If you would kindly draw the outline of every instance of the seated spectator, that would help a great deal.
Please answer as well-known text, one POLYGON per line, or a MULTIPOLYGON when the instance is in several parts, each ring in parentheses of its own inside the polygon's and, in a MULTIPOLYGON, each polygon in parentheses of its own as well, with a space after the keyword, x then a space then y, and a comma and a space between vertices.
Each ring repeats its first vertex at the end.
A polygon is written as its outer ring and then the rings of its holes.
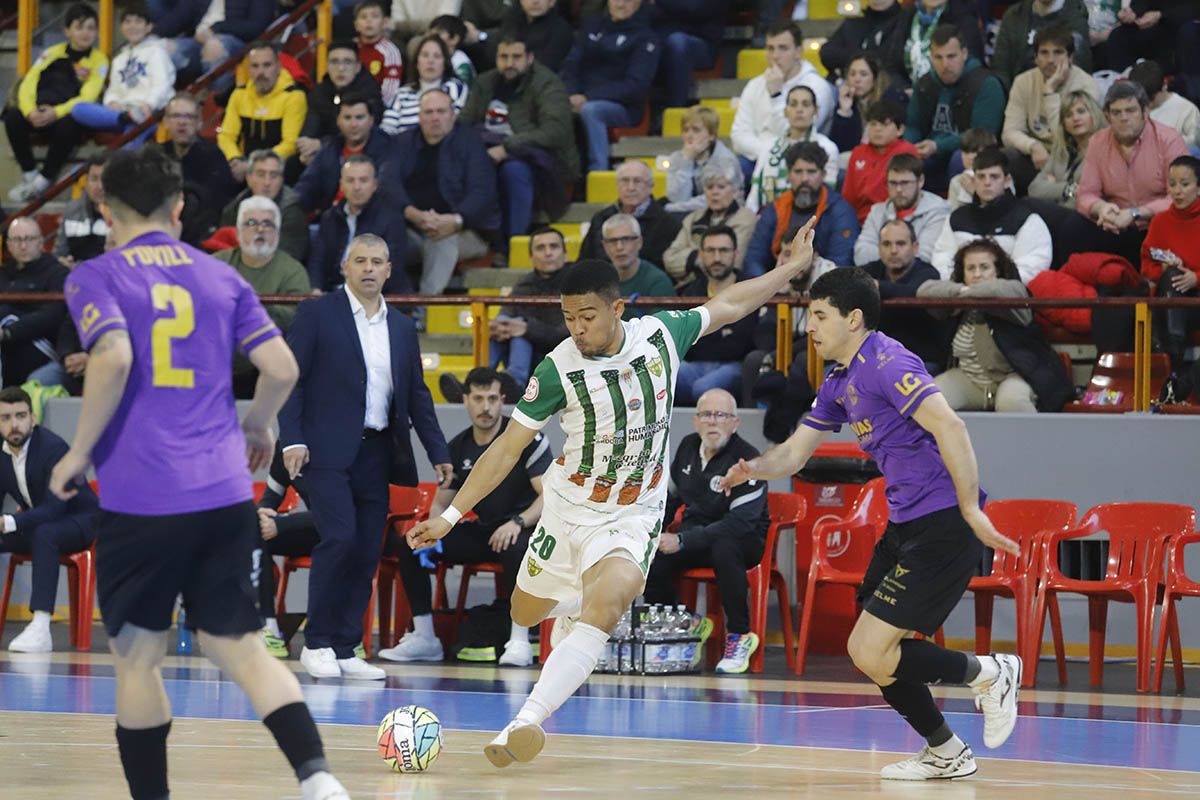
POLYGON ((692 72, 711 69, 715 65, 723 36, 727 4, 722 0, 655 0, 653 6, 654 14, 651 24, 662 45, 657 81, 663 86, 665 107, 684 107, 692 97, 692 72))
POLYGON ((29 607, 34 619, 7 645, 10 652, 45 653, 53 650, 50 623, 55 604, 61 556, 77 553, 90 547, 96 536, 100 515, 99 501, 87 483, 79 485, 72 497, 64 501, 55 496, 49 489, 51 470, 69 450, 67 442, 50 430, 37 424, 34 418, 31 397, 20 386, 11 385, 0 391, 0 434, 3 438, 0 474, 0 497, 8 497, 23 510, 3 515, 0 539, 0 552, 32 555, 32 583, 29 607))
MULTIPOLYGON (((721 389, 737 396, 741 391, 742 361, 754 347, 754 334, 758 321, 757 314, 751 314, 730 325, 701 337, 688 352, 678 370, 675 400, 676 406, 691 406, 710 390, 721 389)), ((734 263, 739 250, 737 235, 733 229, 724 225, 711 227, 701 236, 699 274, 679 290, 680 297, 711 297, 735 283, 739 277, 734 263)))
POLYGON ((888 162, 886 176, 887 200, 872 206, 854 246, 854 264, 864 266, 881 258, 880 244, 882 229, 887 222, 898 219, 908 222, 914 231, 920 259, 927 262, 932 260, 935 246, 950 212, 946 201, 934 194, 924 190, 923 165, 918 156, 900 153, 888 162))
POLYGON ((886 97, 906 108, 909 96, 901 88, 893 86, 891 77, 883 68, 878 57, 869 53, 852 58, 846 70, 846 75, 838 85, 837 108, 831 117, 829 137, 841 153, 846 153, 865 141, 864 119, 867 109, 886 97))
POLYGON ((480 75, 463 111, 462 123, 479 127, 490 158, 498 167, 498 184, 502 217, 500 251, 507 256, 510 237, 528 232, 535 210, 542 210, 553 219, 561 215, 567 206, 566 186, 579 178, 580 166, 574 138, 570 107, 564 85, 553 72, 536 61, 521 33, 504 32, 497 36, 495 68, 480 75))
POLYGON ((397 41, 405 42, 422 35, 428 31, 433 20, 442 15, 457 15, 461 10, 463 0, 392 0, 389 31, 397 41))
POLYGON ((718 388, 703 394, 692 419, 695 432, 682 439, 671 462, 671 480, 665 519, 669 523, 680 506, 685 506, 678 533, 664 532, 659 537, 658 552, 650 567, 645 590, 646 603, 677 603, 676 577, 685 570, 702 566, 714 570, 725 617, 727 636, 723 657, 716 667, 718 673, 742 673, 748 669, 751 657, 761 644, 757 635, 751 632, 746 571, 761 562, 769 523, 766 483, 743 483, 728 493, 712 490, 712 486, 741 459, 757 458, 759 452, 736 433, 739 423, 734 397, 718 388))
POLYGON ((951 212, 964 205, 970 205, 974 198, 975 176, 974 169, 975 157, 985 149, 999 146, 999 140, 993 131, 981 128, 971 128, 961 135, 959 145, 963 167, 963 171, 951 178, 947 192, 947 200, 951 212))
MULTIPOLYGON (((542 508, 542 476, 552 463, 553 455, 545 435, 538 432, 520 456, 516 465, 492 492, 474 504, 475 519, 460 522, 453 534, 443 539, 426 556, 434 561, 449 564, 502 564, 500 600, 510 596, 542 508)), ((503 399, 499 376, 490 368, 478 367, 466 375, 464 405, 472 424, 448 442, 454 477, 447 488, 439 488, 430 511, 431 518, 448 508, 484 452, 510 422, 502 412, 503 399)), ((403 544, 396 549, 399 558, 401 580, 412 610, 414 631, 405 635, 396 646, 379 651, 380 658, 401 662, 444 660, 443 646, 433 631, 431 579, 418 554, 403 544)), ((510 637, 498 662, 503 665, 529 666, 533 659, 527 629, 513 623, 510 637)))
MULTIPOLYGON (((627 214, 620 213, 606 219, 602 226, 602 241, 606 257, 616 268, 620 281, 620 292, 623 297, 657 297, 676 296, 670 279, 662 269, 639 256, 642 244, 641 230, 637 218, 627 214)), ((623 319, 630 320, 655 311, 653 307, 644 307, 632 301, 626 303, 623 319)))
MULTIPOLYGON (((80 102, 71 109, 71 116, 84 127, 102 131, 123 132, 136 126, 164 107, 174 94, 175 69, 163 40, 153 35, 154 23, 144 5, 135 2, 125 6, 120 16, 120 27, 125 43, 112 61, 110 84, 104 94, 102 103, 80 102)), ((149 127, 135 142, 139 144, 154 133, 154 127, 149 127)))
MULTIPOLYGON (((1158 289, 1156 295, 1168 297, 1197 297, 1200 271, 1200 161, 1191 156, 1181 156, 1172 161, 1169 169, 1168 190, 1172 205, 1153 217, 1141 250, 1141 274, 1158 289)), ((1163 402, 1184 402, 1197 387, 1184 377, 1187 373, 1185 359, 1200 321, 1200 314, 1196 308, 1167 308, 1155 314, 1155 322, 1159 324, 1159 337, 1171 361, 1173 386, 1164 387, 1163 402)))
MULTIPOLYGON (((940 279, 940 275, 934 267, 919 256, 919 244, 914 227, 909 219, 893 219, 884 223, 878 235, 879 258, 863 265, 863 269, 877 282, 881 299, 900 297, 915 297, 920 286, 927 281, 940 279)), ((921 358, 930 372, 935 373, 941 369, 944 354, 945 332, 942 326, 934 324, 924 309, 882 306, 879 330, 896 339, 921 358)))
POLYGON ((903 10, 897 0, 868 0, 862 11, 862 16, 845 18, 834 33, 820 48, 820 60, 832 77, 848 78, 850 65, 862 55, 870 55, 875 58, 875 63, 879 65, 878 56, 891 36, 894 27, 903 10))
POLYGON ((747 199, 747 207, 755 212, 772 203, 786 188, 788 181, 788 168, 784 156, 793 145, 803 142, 815 142, 826 152, 826 163, 823 178, 825 184, 834 189, 838 183, 839 157, 837 146, 825 136, 815 131, 813 123, 817 110, 815 95, 808 86, 798 85, 789 90, 784 113, 788 123, 786 131, 756 163, 750 181, 750 187, 747 199))
POLYGON ((439 21, 451 19, 456 20, 457 41, 451 48, 452 52, 456 47, 463 46, 469 50, 463 56, 469 56, 471 61, 488 64, 495 62, 495 39, 505 27, 504 23, 509 12, 517 6, 513 0, 462 0, 461 9, 458 13, 447 13, 433 20, 428 28, 432 32, 437 31, 439 21))
POLYGON ((935 30, 942 25, 954 25, 962 34, 960 41, 963 48, 982 57, 984 51, 977 5, 973 0, 919 0, 915 4, 906 7, 895 23, 890 40, 885 47, 884 66, 897 82, 913 87, 934 68, 930 42, 935 30))
POLYGON ((1074 34, 1063 25, 1052 25, 1039 29, 1035 36, 1036 66, 1015 76, 1005 112, 1002 139, 1012 167, 1017 195, 1024 195, 1035 176, 1049 161, 1055 131, 1058 126, 1063 99, 1073 92, 1085 92, 1099 99, 1099 87, 1090 74, 1074 64, 1074 34))
MULTIPOLYGON (((201 74, 209 72, 232 56, 239 54, 268 28, 275 15, 274 5, 260 0, 180 0, 176 2, 152 0, 148 4, 152 17, 160 27, 160 36, 171 37, 165 41, 177 74, 183 83, 189 83, 201 74)), ((209 91, 221 92, 233 83, 234 73, 230 71, 213 81, 209 91)))
POLYGON ((339 184, 341 163, 351 155, 363 154, 369 157, 386 184, 389 166, 394 156, 394 140, 376 126, 370 102, 360 96, 346 94, 339 105, 336 134, 326 139, 296 183, 295 193, 300 207, 305 213, 320 212, 340 200, 339 184))
POLYGON ((419 293, 432 296, 441 294, 449 282, 458 260, 480 257, 488 251, 487 243, 501 223, 497 197, 495 171, 479 135, 470 127, 458 124, 450 95, 442 89, 429 89, 421 96, 419 126, 401 133, 396 139, 394 169, 388 190, 395 210, 403 211, 402 223, 407 220, 408 239, 421 251, 422 270, 419 285, 419 293))
POLYGON ((467 33, 466 25, 458 16, 450 15, 443 15, 434 19, 428 32, 438 34, 445 43, 451 54, 451 63, 454 75, 461 81, 468 90, 472 89, 477 73, 476 69, 470 57, 459 48, 467 33))
POLYGON ((308 94, 306 118, 297 141, 297 154, 301 164, 310 165, 321 146, 324 138, 338 134, 337 115, 345 97, 356 97, 366 101, 371 118, 376 122, 382 119, 383 105, 379 86, 368 71, 363 69, 357 55, 357 47, 350 39, 332 42, 328 50, 327 74, 308 94))
POLYGON ((1107 124, 1099 104, 1088 91, 1073 91, 1063 97, 1057 121, 1054 127, 1049 159, 1029 186, 1028 193, 1030 198, 1054 203, 1073 212, 1082 173, 1082 167, 1089 141, 1098 130, 1107 124))
POLYGON ((1092 49, 1093 65, 1094 70, 1108 70, 1107 41, 1119 23, 1117 17, 1121 7, 1121 3, 1114 3, 1109 0, 1083 0, 1088 11, 1089 41, 1092 49))
MULTIPOLYGON (((61 386, 70 396, 81 396, 88 358, 88 354, 83 348, 73 320, 67 314, 59 327, 54 343, 52 360, 30 373, 27 382, 36 381, 43 387, 61 386)), ((112 249, 111 236, 105 250, 112 249)))
MULTIPOLYGON (((700 256, 701 240, 708 231, 717 227, 728 227, 732 229, 738 242, 750 242, 757 220, 754 213, 738 203, 742 176, 739 164, 709 162, 701 172, 701 181, 704 188, 705 207, 692 212, 685 217, 674 240, 664 253, 663 266, 676 285, 690 281, 698 272, 701 260, 700 256)), ((744 248, 738 247, 735 254, 733 270, 740 272, 744 258, 744 248)))
MULTIPOLYGON (((936 316, 948 316, 958 320, 950 351, 953 367, 935 377, 935 382, 953 410, 968 410, 1031 413, 1038 411, 1058 411, 1073 394, 1073 387, 1057 354, 1052 350, 1034 324, 1032 310, 1024 308, 999 308, 982 310, 929 309, 936 316)), ((918 297, 1017 298, 1029 296, 1014 261, 996 241, 978 238, 956 252, 949 280, 925 281, 916 292, 918 297)))
POLYGON ((652 170, 644 161, 630 160, 622 163, 616 170, 618 201, 596 213, 591 220, 580 250, 580 260, 604 258, 601 230, 604 222, 616 214, 628 214, 638 219, 643 238, 641 257, 655 265, 663 265, 664 254, 680 230, 680 221, 665 210, 666 198, 653 199, 651 195, 654 183, 652 170))
POLYGON ((507 11, 502 28, 523 38, 538 63, 556 73, 560 71, 570 50, 575 33, 570 24, 555 7, 557 0, 520 0, 507 11))
POLYGON ((69 7, 64 20, 64 30, 68 41, 47 47, 18 84, 15 104, 7 105, 3 112, 5 127, 15 159, 23 173, 21 182, 8 191, 8 199, 14 203, 23 204, 37 197, 53 183, 74 149, 81 143, 83 132, 70 112, 79 102, 95 102, 100 96, 108 72, 109 58, 94 47, 97 36, 97 12, 87 4, 78 3, 69 7), (32 138, 36 134, 48 139, 48 149, 40 171, 34 156, 32 138))
MULTIPOLYGON (((55 359, 54 342, 66 313, 66 304, 59 300, 33 304, 0 304, 0 361, 4 386, 18 386, 27 380, 32 372, 55 359)), ((43 251, 43 237, 37 222, 30 217, 15 217, 9 225, 5 239, 11 259, 0 265, 0 292, 61 292, 68 270, 51 254, 43 251)))
POLYGON ((386 36, 390 21, 385 0, 362 0, 354 5, 354 23, 358 60, 379 87, 383 104, 387 107, 392 103, 402 84, 403 68, 403 57, 400 48, 386 36))
MULTIPOLYGON (((280 248, 281 212, 275 202, 264 196, 252 196, 240 202, 237 213, 238 247, 217 252, 213 256, 230 264, 251 286, 258 295, 310 295, 312 289, 305 266, 280 248)), ((234 357, 233 372, 234 396, 240 399, 252 399, 258 374, 248 358, 237 352, 234 357)), ((272 320, 285 335, 296 313, 297 305, 271 304, 265 307, 272 320)))
POLYGON ((815 229, 815 251, 822 258, 836 265, 853 265, 853 247, 860 230, 854 211, 842 197, 823 183, 827 158, 824 148, 814 142, 802 142, 791 147, 785 154, 790 189, 777 197, 773 203, 762 208, 742 269, 742 277, 756 277, 773 268, 779 256, 782 242, 790 242, 799 228, 815 215, 818 219, 815 229))
POLYGON ((836 105, 832 87, 802 55, 803 32, 794 22, 781 22, 768 27, 766 47, 769 66, 765 73, 749 80, 738 99, 731 135, 734 151, 739 157, 748 181, 757 161, 769 154, 776 140, 785 134, 789 123, 785 115, 785 105, 791 96, 791 89, 798 85, 808 86, 813 94, 815 109, 815 124, 811 125, 818 131, 823 130, 836 105))
POLYGON ((251 84, 233 90, 216 141, 229 161, 234 180, 240 183, 244 180, 247 167, 246 156, 253 151, 266 148, 273 149, 284 161, 296 153, 296 143, 307 114, 307 99, 304 91, 280 65, 278 44, 258 41, 248 48, 247 60, 251 84))
POLYGON ((561 68, 560 74, 567 89, 572 111, 579 115, 587 148, 587 167, 588 171, 609 169, 608 128, 636 126, 643 118, 650 87, 660 59, 660 44, 649 24, 652 9, 642 7, 642 0, 608 0, 605 12, 585 19, 561 68))
POLYGON ((241 204, 250 197, 268 198, 281 211, 282 220, 276 231, 276 239, 279 249, 301 263, 307 258, 310 246, 310 238, 308 222, 299 191, 284 185, 284 162, 274 150, 262 149, 250 153, 246 175, 246 188, 240 192, 223 208, 220 223, 221 227, 237 226, 241 204))
POLYGON ((674 213, 688 213, 705 208, 704 192, 701 183, 701 173, 708 164, 723 166, 728 163, 740 169, 736 155, 718 138, 720 118, 716 111, 706 106, 697 105, 688 109, 681 120, 682 148, 670 154, 667 175, 667 211, 674 213))
POLYGON ((1020 0, 1009 6, 1001 21, 989 69, 1008 87, 1012 87, 1018 75, 1035 67, 1043 70, 1039 42, 1047 41, 1043 34, 1050 29, 1057 29, 1053 38, 1085 72, 1090 73, 1092 66, 1088 12, 1083 0, 1020 0), (1063 38, 1071 38, 1067 46, 1063 38))
POLYGON ((198 136, 200 107, 195 97, 181 92, 168 102, 163 119, 168 139, 159 146, 168 157, 180 164, 183 183, 184 208, 181 217, 183 227, 180 239, 195 246, 209 237, 218 224, 220 211, 237 191, 227 159, 215 143, 198 136))
POLYGON ((55 240, 54 254, 64 265, 71 266, 104 253, 109 228, 99 209, 104 197, 102 174, 108 153, 104 151, 89 157, 84 190, 80 197, 67 203, 55 240))
POLYGON ((1164 59, 1163 65, 1167 72, 1174 72, 1176 52, 1181 56, 1188 55, 1184 45, 1196 42, 1194 29, 1190 40, 1178 35, 1187 31, 1197 18, 1195 3, 1188 0, 1141 0, 1135 3, 1122 3, 1117 15, 1118 25, 1112 30, 1107 43, 1108 69, 1122 73, 1142 59, 1164 59))
MULTIPOLYGON (((307 265, 310 283, 313 288, 325 292, 333 291, 345 283, 341 265, 350 245, 357 236, 369 233, 380 237, 387 245, 389 253, 405 253, 406 231, 403 220, 394 212, 395 202, 392 196, 380 192, 378 179, 374 164, 367 156, 359 154, 348 157, 342 164, 340 190, 344 198, 321 214, 319 227, 307 265)), ((410 293, 411 287, 404 269, 394 268, 383 289, 383 295, 410 293)))
POLYGON ((975 202, 952 211, 935 246, 932 263, 943 278, 949 278, 954 268, 956 256, 963 246, 979 238, 987 237, 995 241, 1016 264, 1020 280, 1027 284, 1038 274, 1051 266, 1053 245, 1050 232, 1043 218, 1037 214, 1027 200, 1017 198, 1010 193, 1011 179, 1007 156, 997 148, 988 148, 975 158, 975 202))
POLYGON ((1141 85, 1150 99, 1149 111, 1150 119, 1173 128, 1180 133, 1186 145, 1195 153, 1200 147, 1200 109, 1189 100, 1169 90, 1166 81, 1162 67, 1157 61, 1145 60, 1134 65, 1130 71, 1128 79, 1141 85))
POLYGON ((904 130, 905 111, 891 100, 882 100, 867 111, 867 142, 856 146, 851 152, 848 168, 842 190, 842 197, 854 207, 860 223, 865 220, 874 204, 886 201, 889 195, 887 184, 888 165, 895 156, 905 154, 917 156, 915 146, 901 138, 904 130))
POLYGON ((1142 241, 1152 217, 1172 206, 1167 191, 1168 164, 1188 152, 1179 132, 1148 117, 1149 99, 1140 84, 1122 80, 1114 84, 1105 96, 1104 111, 1109 127, 1097 132, 1089 142, 1076 201, 1079 216, 1072 217, 1059 234, 1079 251, 1100 251, 1121 255, 1133 264, 1139 262, 1142 241))
POLYGON ((427 34, 420 40, 416 50, 414 78, 400 87, 384 114, 381 127, 388 134, 395 134, 413 129, 418 125, 420 113, 420 100, 428 90, 439 89, 451 99, 455 113, 461 111, 467 99, 467 88, 454 74, 450 53, 443 40, 436 34, 427 34))

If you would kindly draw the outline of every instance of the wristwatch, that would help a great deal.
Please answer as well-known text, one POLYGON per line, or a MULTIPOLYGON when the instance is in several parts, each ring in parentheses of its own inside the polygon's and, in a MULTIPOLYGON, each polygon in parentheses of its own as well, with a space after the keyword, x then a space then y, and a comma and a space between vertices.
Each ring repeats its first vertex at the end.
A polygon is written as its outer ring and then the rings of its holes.
POLYGON ((1132 220, 1136 221, 1141 219, 1143 215, 1140 207, 1134 207, 1130 212, 1132 220))
POLYGON ((520 514, 515 514, 510 517, 510 521, 518 525, 519 528, 524 529, 526 526, 525 522, 520 514))

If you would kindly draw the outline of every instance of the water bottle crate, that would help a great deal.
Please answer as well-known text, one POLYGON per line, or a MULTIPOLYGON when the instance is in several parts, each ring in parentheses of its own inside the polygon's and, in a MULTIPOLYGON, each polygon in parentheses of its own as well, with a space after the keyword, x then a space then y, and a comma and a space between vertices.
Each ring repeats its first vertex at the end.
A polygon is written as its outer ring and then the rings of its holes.
POLYGON ((617 654, 616 661, 597 667, 596 672, 607 674, 658 675, 699 674, 702 660, 697 660, 697 665, 656 662, 651 658, 650 669, 647 669, 646 651, 664 645, 693 645, 698 649, 702 643, 700 637, 682 637, 649 641, 631 638, 609 639, 609 645, 614 647, 617 654))
POLYGON ((680 605, 675 608, 634 604, 618 623, 611 636, 595 671, 610 674, 652 675, 696 673, 700 670, 702 639, 698 634, 698 618, 680 605))

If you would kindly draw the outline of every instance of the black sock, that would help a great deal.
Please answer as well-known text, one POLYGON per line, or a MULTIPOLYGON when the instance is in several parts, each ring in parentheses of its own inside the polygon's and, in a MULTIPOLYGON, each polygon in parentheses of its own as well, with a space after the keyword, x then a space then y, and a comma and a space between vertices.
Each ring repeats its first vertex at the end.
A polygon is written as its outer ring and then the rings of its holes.
POLYGON ((319 733, 307 706, 302 702, 296 702, 281 707, 265 717, 262 722, 272 733, 281 749, 294 770, 299 781, 303 781, 316 772, 329 770, 319 733))
POLYGON ((928 745, 933 749, 947 742, 954 737, 954 733, 944 721, 939 728, 925 737, 928 745))
POLYGON ((976 678, 982 670, 982 666, 977 655, 969 654, 965 654, 967 661, 967 666, 964 678, 963 683, 968 684, 976 678))
POLYGON ((902 679, 880 689, 886 702, 904 718, 917 733, 923 737, 931 737, 945 725, 945 720, 936 705, 926 684, 907 681, 902 679))
POLYGON ((122 764, 133 800, 161 800, 169 796, 167 773, 167 753, 166 744, 171 725, 169 721, 163 725, 146 729, 129 729, 117 724, 116 735, 122 764))
POLYGON ((939 682, 954 684, 961 684, 965 682, 968 661, 965 653, 944 649, 927 640, 905 639, 900 642, 901 656, 893 675, 897 678, 920 684, 939 682))

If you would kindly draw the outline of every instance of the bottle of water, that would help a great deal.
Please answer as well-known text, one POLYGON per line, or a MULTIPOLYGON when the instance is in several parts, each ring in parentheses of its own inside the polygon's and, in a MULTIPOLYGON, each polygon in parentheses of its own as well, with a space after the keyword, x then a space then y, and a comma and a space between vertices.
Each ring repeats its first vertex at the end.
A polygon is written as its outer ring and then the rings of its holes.
POLYGON ((613 639, 622 640, 618 643, 610 643, 610 669, 616 672, 628 672, 630 668, 630 661, 632 653, 632 649, 628 640, 631 636, 632 618, 630 610, 626 610, 617 625, 612 635, 613 639))
POLYGON ((184 607, 181 604, 177 618, 177 640, 176 653, 179 655, 190 655, 192 651, 192 633, 186 626, 186 615, 184 607))
POLYGON ((670 638, 675 613, 670 606, 665 606, 660 609, 656 608, 657 613, 652 631, 650 654, 647 659, 647 672, 664 673, 670 671, 670 665, 672 645, 664 640, 670 638))
MULTIPOLYGON (((682 639, 692 636, 692 629, 695 623, 692 615, 685 606, 681 604, 676 607, 671 634, 673 638, 682 639)), ((697 645, 691 642, 677 642, 673 647, 672 665, 673 671, 681 672, 689 670, 697 645)))

